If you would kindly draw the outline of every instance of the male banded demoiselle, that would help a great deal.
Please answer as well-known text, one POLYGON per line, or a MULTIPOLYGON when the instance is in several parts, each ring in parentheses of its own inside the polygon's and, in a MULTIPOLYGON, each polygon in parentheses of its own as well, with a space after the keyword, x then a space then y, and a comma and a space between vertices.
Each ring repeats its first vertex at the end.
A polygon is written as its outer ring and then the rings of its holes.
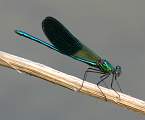
MULTIPOLYGON (((83 81, 81 86, 79 90, 83 87, 83 83, 86 79, 87 75, 87 73, 91 72, 95 73, 99 73, 100 77, 99 77, 100 79, 98 83, 97 81, 97 87, 103 81, 107 79, 110 75, 112 76, 111 83, 111 88, 119 95, 115 90, 113 87, 113 83, 115 79, 120 90, 121 91, 122 91, 117 81, 117 77, 119 77, 122 71, 121 70, 121 66, 118 65, 115 67, 109 63, 106 59, 102 59, 101 57, 97 55, 88 48, 83 44, 74 36, 66 29, 64 25, 62 25, 59 21, 52 17, 46 17, 42 22, 42 27, 43 31, 52 44, 46 42, 23 31, 19 30, 15 30, 16 33, 21 36, 28 38, 33 41, 35 41, 41 44, 58 52, 73 58, 77 60, 87 64, 90 66, 85 72, 83 81)), ((105 98, 105 100, 107 100, 106 97, 100 88, 99 88, 105 98)))

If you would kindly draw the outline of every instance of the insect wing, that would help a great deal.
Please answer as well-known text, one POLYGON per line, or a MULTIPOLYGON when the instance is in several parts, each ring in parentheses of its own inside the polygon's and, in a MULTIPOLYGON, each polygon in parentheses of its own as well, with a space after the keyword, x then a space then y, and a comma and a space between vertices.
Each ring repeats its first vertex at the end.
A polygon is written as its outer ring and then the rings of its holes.
POLYGON ((43 32, 44 32, 46 36, 50 41, 56 48, 57 49, 63 54, 67 55, 73 58, 86 63, 87 64, 92 65, 96 65, 97 61, 101 58, 94 53, 88 48, 84 45, 73 35, 62 25, 59 21, 52 17, 46 17, 42 22, 42 26, 43 32))

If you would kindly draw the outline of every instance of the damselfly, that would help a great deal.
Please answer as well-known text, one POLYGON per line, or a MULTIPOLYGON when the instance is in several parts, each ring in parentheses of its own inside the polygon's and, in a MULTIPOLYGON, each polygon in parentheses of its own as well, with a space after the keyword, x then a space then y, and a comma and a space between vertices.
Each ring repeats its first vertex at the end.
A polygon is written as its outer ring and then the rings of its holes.
POLYGON ((15 32, 21 36, 28 38, 33 41, 37 42, 62 54, 66 55, 84 63, 88 64, 90 67, 85 72, 83 81, 81 86, 79 90, 83 87, 83 84, 86 79, 88 73, 90 72, 97 73, 100 75, 100 79, 97 83, 97 85, 100 90, 104 96, 106 101, 106 97, 98 85, 105 80, 110 76, 112 76, 111 83, 111 88, 120 96, 115 90, 113 87, 113 84, 114 80, 115 80, 120 90, 121 91, 122 91, 117 80, 117 79, 120 75, 122 71, 121 70, 121 66, 118 65, 115 67, 109 63, 106 59, 102 59, 101 57, 97 55, 93 52, 87 47, 83 44, 74 36, 62 25, 59 21, 52 17, 46 17, 42 22, 42 29, 46 36, 52 44, 46 42, 23 31, 19 30, 15 30, 15 32))

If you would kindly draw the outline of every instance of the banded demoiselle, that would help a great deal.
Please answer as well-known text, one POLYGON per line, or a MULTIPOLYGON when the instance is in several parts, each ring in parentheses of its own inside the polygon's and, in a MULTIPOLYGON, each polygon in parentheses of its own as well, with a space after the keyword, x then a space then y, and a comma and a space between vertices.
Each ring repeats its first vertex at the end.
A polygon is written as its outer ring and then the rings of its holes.
MULTIPOLYGON (((66 27, 59 22, 59 21, 52 17, 46 17, 42 22, 42 29, 46 36, 52 44, 46 42, 23 31, 19 30, 15 30, 15 32, 19 35, 30 39, 31 40, 39 43, 62 54, 66 55, 84 63, 88 64, 90 67, 85 72, 83 81, 81 86, 79 90, 83 87, 83 84, 86 79, 87 75, 89 72, 97 73, 101 76, 99 77, 100 79, 98 83, 97 81, 97 86, 99 87, 98 85, 105 80, 110 76, 112 76, 111 87, 115 92, 119 95, 115 90, 113 87, 113 83, 115 79, 120 90, 121 91, 122 91, 117 80, 117 79, 120 75, 122 71, 121 70, 121 66, 118 65, 115 67, 111 64, 105 59, 103 59, 99 56, 97 55, 93 52, 87 47, 83 44, 73 35, 69 32, 66 27)), ((107 100, 106 97, 100 88, 99 88, 105 98, 105 100, 107 100)))

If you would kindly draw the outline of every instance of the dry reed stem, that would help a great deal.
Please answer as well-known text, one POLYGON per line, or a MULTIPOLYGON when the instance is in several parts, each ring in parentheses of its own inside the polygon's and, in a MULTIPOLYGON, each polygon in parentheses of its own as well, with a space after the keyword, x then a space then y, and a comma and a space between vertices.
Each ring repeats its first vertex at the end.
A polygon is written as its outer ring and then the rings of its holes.
MULTIPOLYGON (((0 51, 0 65, 3 66, 11 68, 17 70, 20 74, 20 71, 30 74, 37 77, 42 78, 42 80, 45 80, 62 86, 66 88, 70 89, 74 91, 77 91, 80 87, 82 83, 82 80, 78 78, 61 72, 53 69, 42 64, 34 62, 31 61, 23 58, 12 55, 5 52, 0 51)), ((113 90, 109 89, 99 86, 105 95, 107 99, 107 102, 111 102, 123 107, 145 114, 145 102, 143 101, 125 94, 118 92, 120 96, 120 100, 118 97, 118 96, 113 90)), ((99 98, 100 99, 104 100, 104 97, 96 85, 85 81, 82 88, 79 92, 83 93, 90 96, 99 98)))

